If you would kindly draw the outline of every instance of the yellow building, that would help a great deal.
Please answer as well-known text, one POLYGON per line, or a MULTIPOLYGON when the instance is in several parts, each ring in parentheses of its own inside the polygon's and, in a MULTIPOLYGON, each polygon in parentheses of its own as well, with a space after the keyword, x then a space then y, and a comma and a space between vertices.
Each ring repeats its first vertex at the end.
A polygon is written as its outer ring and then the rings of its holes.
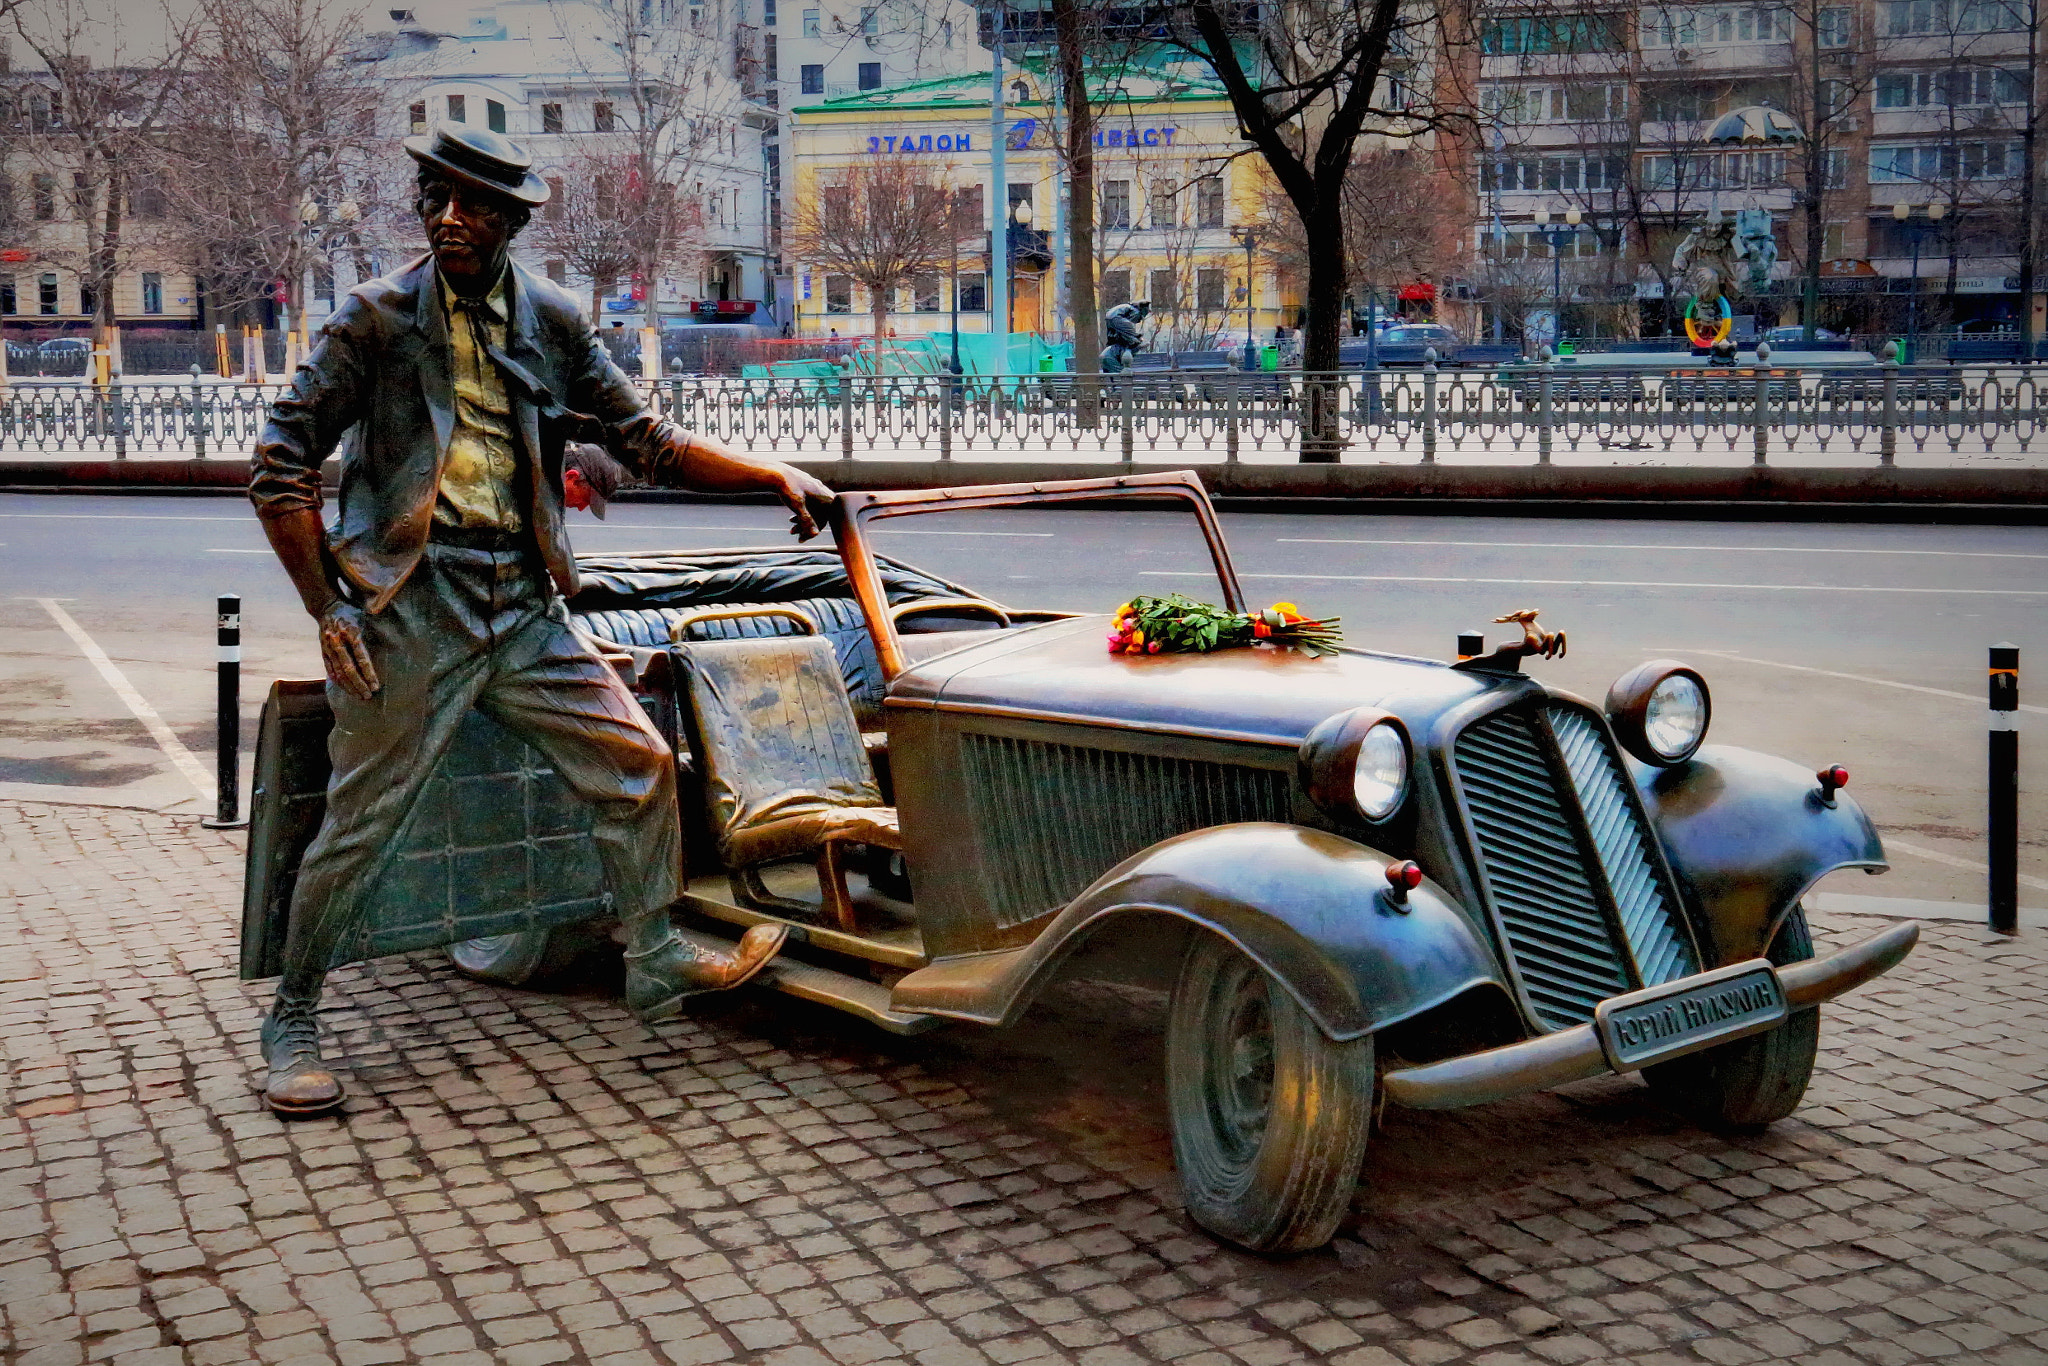
MULTIPOLYGON (((1268 180, 1260 159, 1248 155, 1224 91, 1206 72, 1178 66, 1134 66, 1096 73, 1097 101, 1108 101, 1095 137, 1099 306, 1146 299, 1152 306, 1147 343, 1155 350, 1183 350, 1242 343, 1248 323, 1264 342, 1279 325, 1294 326, 1299 303, 1262 246, 1248 255, 1240 234, 1250 224, 1262 238, 1268 180)), ((1058 337, 1069 331, 1064 302, 1067 172, 1055 144, 1054 82, 1041 61, 1029 59, 1006 70, 1004 116, 1008 213, 992 205, 990 79, 984 72, 853 94, 792 108, 788 140, 791 193, 798 205, 853 167, 880 158, 910 159, 939 182, 979 193, 984 229, 1025 220, 1013 240, 1011 331, 1058 337)), ((851 281, 792 258, 799 336, 865 335, 871 327, 871 301, 851 281)), ((950 268, 944 267, 890 299, 886 326, 898 337, 951 329, 950 268)), ((984 249, 963 252, 959 301, 963 332, 991 330, 984 249)))

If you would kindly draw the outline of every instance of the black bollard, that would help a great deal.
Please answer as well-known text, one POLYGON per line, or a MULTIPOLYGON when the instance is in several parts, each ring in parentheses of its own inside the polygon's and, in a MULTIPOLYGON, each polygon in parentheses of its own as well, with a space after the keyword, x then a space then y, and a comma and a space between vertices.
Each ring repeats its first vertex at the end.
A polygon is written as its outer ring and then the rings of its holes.
POLYGON ((217 807, 215 817, 201 823, 210 828, 234 828, 244 824, 239 814, 239 685, 241 657, 241 607, 239 595, 223 594, 217 598, 217 807))
POLYGON ((1990 647, 1988 687, 1990 729, 1988 735, 1988 924, 1993 931, 2012 935, 2017 931, 2018 740, 2015 722, 2019 693, 2019 652, 2017 646, 2002 642, 1990 647))

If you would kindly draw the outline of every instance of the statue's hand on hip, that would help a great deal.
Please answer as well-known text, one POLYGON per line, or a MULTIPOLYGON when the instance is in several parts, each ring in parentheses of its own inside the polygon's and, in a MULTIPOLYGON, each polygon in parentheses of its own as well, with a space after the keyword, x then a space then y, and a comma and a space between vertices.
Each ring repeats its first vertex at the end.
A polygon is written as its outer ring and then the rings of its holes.
POLYGON ((319 617, 319 633, 324 665, 329 679, 358 700, 369 701, 381 686, 364 639, 365 616, 361 609, 344 601, 335 601, 319 617))

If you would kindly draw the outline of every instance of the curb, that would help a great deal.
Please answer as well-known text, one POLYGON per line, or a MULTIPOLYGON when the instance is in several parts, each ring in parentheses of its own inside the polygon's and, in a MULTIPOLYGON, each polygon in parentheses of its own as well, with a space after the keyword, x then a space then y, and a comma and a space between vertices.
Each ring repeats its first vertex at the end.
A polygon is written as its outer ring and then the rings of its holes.
MULTIPOLYGON (((1664 468, 1645 466, 1286 465, 1212 464, 1195 467, 1217 502, 1239 509, 1472 515, 1658 517, 1701 519, 1824 519, 2048 524, 2048 469, 1947 469, 1799 467, 1664 468)), ((248 466, 239 460, 0 461, 0 490, 15 492, 238 493, 247 486, 248 466)), ((1186 467, 1174 464, 799 460, 792 463, 843 491, 939 488, 963 484, 1054 481, 1186 467)), ((655 489, 622 490, 622 501, 722 501, 721 497, 655 489)))

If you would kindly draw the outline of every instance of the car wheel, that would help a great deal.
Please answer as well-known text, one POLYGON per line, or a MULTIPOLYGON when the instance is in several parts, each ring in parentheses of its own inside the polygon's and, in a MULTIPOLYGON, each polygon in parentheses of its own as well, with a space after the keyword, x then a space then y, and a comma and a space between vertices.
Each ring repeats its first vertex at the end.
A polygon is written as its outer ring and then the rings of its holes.
POLYGON ((1376 1084, 1372 1036, 1340 1043, 1330 1041, 1285 990, 1254 963, 1221 939, 1204 934, 1189 948, 1170 1005, 1166 1043, 1167 1085, 1175 1156, 1187 1209, 1194 1220, 1215 1235, 1260 1253, 1287 1253, 1312 1249, 1330 1241, 1353 1196, 1367 1141, 1376 1084))
MULTIPOLYGON (((1645 1081, 1659 1101, 1705 1125, 1716 1128, 1759 1128, 1789 1115, 1796 1109, 1809 1085, 1818 1050, 1819 1008, 1810 1007, 1793 1012, 1786 1022, 1775 1029, 1644 1069, 1645 1081)), ((1802 907, 1795 907, 1767 953, 1775 965, 1812 959, 1813 943, 1802 907)))
POLYGON ((576 924, 539 930, 523 931, 459 941, 448 946, 448 956, 460 972, 477 980, 514 987, 540 982, 564 973, 598 941, 586 925, 576 924))

